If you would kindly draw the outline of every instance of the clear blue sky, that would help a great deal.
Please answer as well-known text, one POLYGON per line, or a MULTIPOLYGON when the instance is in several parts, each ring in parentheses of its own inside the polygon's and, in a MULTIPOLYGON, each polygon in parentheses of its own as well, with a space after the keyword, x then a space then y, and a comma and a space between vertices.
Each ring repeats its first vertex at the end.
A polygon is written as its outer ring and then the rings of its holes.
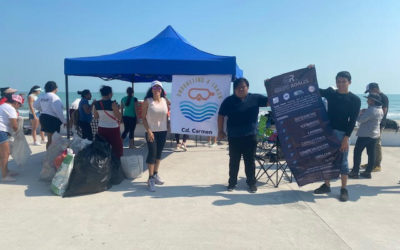
MULTIPOLYGON (((67 57, 91 56, 112 53, 144 43, 156 35, 169 24, 192 44, 200 49, 214 54, 234 56, 250 82, 250 92, 265 93, 263 79, 304 67, 311 63, 316 65, 318 79, 320 87, 327 87, 335 84, 334 77, 338 71, 349 70, 353 78, 351 89, 354 93, 362 93, 367 83, 373 81, 380 83, 383 91, 390 94, 400 94, 400 1, 374 1, 370 0, 350 1, 337 0, 333 1, 316 0, 242 1, 160 1, 95 1, 19 0, 0 0, 0 86, 8 85, 27 91, 34 83, 43 86, 47 80, 54 80, 60 85, 60 90, 64 90, 63 60, 67 57)), ((87 77, 70 77, 70 88, 74 91, 85 88, 97 91, 100 84, 109 84, 117 91, 123 91, 129 84, 119 81, 105 82, 99 79, 87 77)), ((144 91, 148 84, 136 84, 135 91, 144 91)))

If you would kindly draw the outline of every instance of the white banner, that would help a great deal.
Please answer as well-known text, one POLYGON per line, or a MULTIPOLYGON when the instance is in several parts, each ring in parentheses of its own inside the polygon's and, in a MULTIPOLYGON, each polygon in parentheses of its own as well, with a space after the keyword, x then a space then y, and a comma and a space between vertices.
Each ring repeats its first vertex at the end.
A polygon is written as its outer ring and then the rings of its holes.
POLYGON ((221 103, 230 93, 230 89, 231 75, 173 75, 172 82, 171 115, 171 133, 186 134, 208 136, 217 136, 218 132, 217 122, 218 116, 218 111, 221 103))

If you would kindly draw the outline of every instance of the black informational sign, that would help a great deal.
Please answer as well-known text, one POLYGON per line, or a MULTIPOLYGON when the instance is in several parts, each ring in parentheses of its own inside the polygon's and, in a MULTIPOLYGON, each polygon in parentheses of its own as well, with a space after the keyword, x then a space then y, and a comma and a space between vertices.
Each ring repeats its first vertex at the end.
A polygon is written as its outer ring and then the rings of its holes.
POLYGON ((265 85, 267 90, 268 98, 273 114, 277 129, 281 147, 288 165, 296 180, 299 186, 327 179, 338 178, 340 171, 339 164, 334 164, 342 159, 339 152, 340 144, 333 133, 326 110, 321 98, 317 81, 315 68, 305 68, 274 77, 266 81, 265 85))

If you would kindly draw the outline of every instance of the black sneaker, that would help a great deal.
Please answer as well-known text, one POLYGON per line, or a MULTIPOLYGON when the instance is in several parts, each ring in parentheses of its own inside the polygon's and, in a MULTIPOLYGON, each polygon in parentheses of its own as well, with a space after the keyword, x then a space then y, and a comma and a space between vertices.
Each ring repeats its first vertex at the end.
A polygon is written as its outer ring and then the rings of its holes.
POLYGON ((359 179, 359 173, 352 170, 348 175, 349 178, 354 179, 359 179))
POLYGON ((364 178, 371 179, 372 177, 371 178, 371 173, 367 172, 363 171, 365 172, 360 173, 360 176, 364 178))
POLYGON ((346 188, 341 188, 340 193, 340 195, 339 200, 343 202, 348 201, 349 195, 348 197, 348 192, 346 188))
POLYGON ((236 188, 236 185, 228 185, 227 190, 227 191, 231 192, 232 191, 236 188))
POLYGON ((249 185, 249 192, 252 193, 256 193, 257 192, 257 188, 255 184, 251 185, 249 185))
POLYGON ((331 191, 330 187, 324 183, 324 184, 321 185, 318 189, 314 190, 314 194, 319 194, 330 193, 331 191))

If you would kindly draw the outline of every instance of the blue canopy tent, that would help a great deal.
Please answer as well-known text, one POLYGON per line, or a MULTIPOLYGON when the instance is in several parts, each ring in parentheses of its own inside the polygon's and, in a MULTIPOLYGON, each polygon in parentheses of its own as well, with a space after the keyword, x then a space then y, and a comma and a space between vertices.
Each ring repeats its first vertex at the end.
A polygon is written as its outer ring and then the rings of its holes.
MULTIPOLYGON (((233 80, 243 75, 242 71, 237 65, 235 56, 220 56, 211 54, 200 50, 193 46, 188 42, 169 25, 164 30, 155 37, 146 43, 113 54, 89 57, 71 58, 64 59, 64 66, 66 93, 66 102, 67 110, 69 105, 68 90, 68 76, 88 76, 99 77, 105 80, 121 80, 131 82, 149 82, 156 80, 168 82, 172 82, 172 75, 197 75, 220 74, 231 74, 233 80)), ((69 112, 67 112, 67 121, 69 124, 69 112)))

